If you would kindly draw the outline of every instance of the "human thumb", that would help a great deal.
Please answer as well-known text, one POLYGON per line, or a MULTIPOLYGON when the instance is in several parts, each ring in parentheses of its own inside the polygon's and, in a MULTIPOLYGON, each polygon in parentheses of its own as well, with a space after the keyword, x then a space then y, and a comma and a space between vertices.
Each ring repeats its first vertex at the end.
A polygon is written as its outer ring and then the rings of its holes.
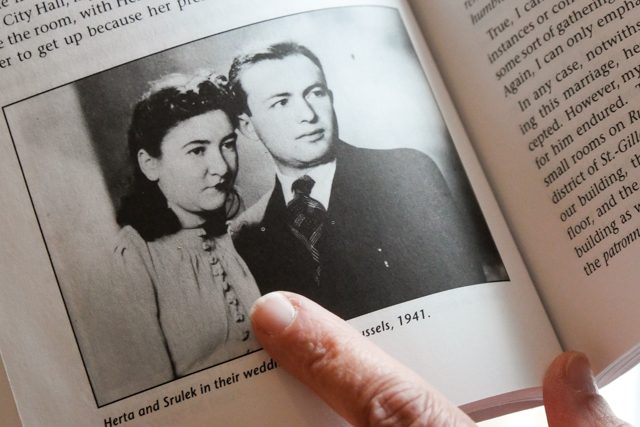
POLYGON ((594 427, 631 426, 616 417, 602 396, 598 392, 588 359, 584 354, 576 352, 567 352, 558 356, 549 367, 544 378, 543 393, 544 403, 549 427, 594 427))

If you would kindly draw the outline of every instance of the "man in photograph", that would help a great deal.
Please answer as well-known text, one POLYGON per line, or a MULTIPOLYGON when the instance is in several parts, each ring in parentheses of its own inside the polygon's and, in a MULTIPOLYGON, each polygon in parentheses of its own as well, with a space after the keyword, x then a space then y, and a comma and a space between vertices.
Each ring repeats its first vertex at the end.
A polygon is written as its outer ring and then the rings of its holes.
POLYGON ((240 118, 240 130, 249 137, 262 141, 276 164, 275 187, 232 225, 238 251, 250 268, 263 294, 275 290, 288 290, 307 296, 344 318, 350 318, 412 299, 457 287, 485 282, 480 254, 468 225, 463 220, 439 169, 427 155, 411 149, 376 150, 357 148, 340 140, 332 93, 328 87, 322 65, 317 56, 305 47, 294 43, 278 43, 265 49, 235 58, 230 71, 231 87, 245 111, 240 118))

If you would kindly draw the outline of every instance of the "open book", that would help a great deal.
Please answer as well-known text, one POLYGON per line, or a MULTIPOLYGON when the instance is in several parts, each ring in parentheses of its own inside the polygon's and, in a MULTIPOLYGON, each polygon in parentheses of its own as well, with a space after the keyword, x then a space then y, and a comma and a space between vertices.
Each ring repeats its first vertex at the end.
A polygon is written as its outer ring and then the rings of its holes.
MULTIPOLYGON (((349 320, 354 327, 417 372, 477 420, 540 404, 540 380, 549 361, 564 348, 586 351, 603 385, 640 362, 639 268, 634 259, 640 252, 640 66, 640 2, 633 0, 576 2, 567 0, 347 1, 62 0, 42 1, 0 0, 0 105, 4 106, 0 137, 0 349, 13 398, 2 401, 3 420, 24 426, 325 425, 344 423, 332 411, 279 368, 241 326, 225 330, 214 349, 210 341, 232 312, 239 324, 256 293, 242 290, 252 284, 260 292, 281 286, 310 296, 349 320), (215 194, 233 174, 243 204, 230 223, 233 236, 192 233, 188 227, 158 239, 115 219, 131 182, 126 140, 134 106, 156 82, 174 74, 191 75, 203 69, 226 76, 238 56, 282 42, 301 50, 253 63, 238 77, 245 95, 239 122, 208 110, 215 132, 230 125, 233 137, 220 140, 229 174, 206 187, 215 194), (324 124, 300 137, 309 144, 326 141, 332 147, 322 243, 336 226, 332 245, 320 246, 318 261, 313 241, 288 228, 311 265, 309 287, 283 276, 301 266, 294 253, 276 254, 281 241, 259 237, 271 228, 269 209, 277 197, 288 199, 287 158, 268 137, 278 120, 259 121, 257 94, 265 92, 275 108, 302 101, 308 117, 299 120, 324 124), (201 295, 203 282, 236 292, 227 306, 213 294, 201 295), (193 255, 187 266, 162 256, 175 249, 193 255), (210 251, 203 276, 188 274, 201 268, 199 251, 210 251), (345 216, 334 215, 345 199, 352 202, 345 216), (247 345, 227 344, 234 333, 247 345), (276 82, 287 89, 269 95, 276 82), (310 74, 317 81, 300 86, 310 74), (191 249, 189 238, 204 244, 191 249)), ((134 153, 142 172, 161 189, 172 212, 166 170, 153 169, 162 157, 141 149, 134 153)), ((202 115, 169 125, 163 142, 202 115)), ((184 93, 197 87, 181 82, 184 93)), ((189 152, 205 154, 208 145, 189 152)))

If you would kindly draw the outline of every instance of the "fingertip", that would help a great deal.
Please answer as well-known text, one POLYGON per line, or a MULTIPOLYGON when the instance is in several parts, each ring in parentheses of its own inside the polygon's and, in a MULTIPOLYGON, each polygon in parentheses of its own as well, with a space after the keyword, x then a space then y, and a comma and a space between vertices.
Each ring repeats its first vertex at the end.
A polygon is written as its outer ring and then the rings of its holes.
POLYGON ((564 377, 566 378, 567 384, 577 392, 580 392, 593 394, 597 393, 597 388, 589 360, 584 353, 576 352, 570 352, 564 365, 564 377))
POLYGON ((412 421, 431 420, 424 425, 471 425, 471 421, 461 412, 428 386, 419 376, 383 352, 344 321, 307 298, 293 293, 275 292, 263 296, 256 301, 250 312, 256 336, 266 350, 280 366, 314 391, 335 410, 350 422, 359 425, 369 425, 372 420, 380 421, 379 425, 389 424, 396 425, 401 421, 411 421, 399 425, 410 425, 412 421), (439 422, 444 419, 452 419, 451 423, 439 422))
POLYGON ((584 353, 573 351, 568 351, 556 357, 550 366, 546 373, 544 383, 546 388, 558 386, 565 387, 577 392, 588 393, 597 393, 597 388, 589 360, 584 353))
POLYGON ((259 298, 251 307, 250 314, 253 326, 256 332, 265 334, 271 336, 279 334, 285 331, 293 322, 297 314, 297 310, 286 295, 281 292, 271 292, 259 298))

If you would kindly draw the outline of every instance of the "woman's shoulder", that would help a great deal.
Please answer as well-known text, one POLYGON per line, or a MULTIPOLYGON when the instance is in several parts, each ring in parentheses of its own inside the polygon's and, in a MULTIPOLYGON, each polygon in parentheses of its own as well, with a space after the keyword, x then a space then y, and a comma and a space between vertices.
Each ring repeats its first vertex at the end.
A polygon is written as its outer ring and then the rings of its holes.
POLYGON ((154 264, 148 244, 132 226, 126 226, 121 229, 116 237, 116 242, 112 252, 111 263, 115 281, 119 282, 118 286, 125 286, 128 282, 137 283, 136 287, 140 287, 142 283, 155 274, 154 264))
POLYGON ((121 228, 116 237, 113 252, 114 257, 119 258, 123 257, 128 258, 133 256, 138 257, 149 251, 148 250, 147 242, 145 241, 134 227, 128 225, 121 228))
POLYGON ((129 225, 126 225, 120 229, 116 237, 115 244, 115 248, 121 248, 140 247, 146 244, 145 240, 144 240, 135 228, 129 225))

